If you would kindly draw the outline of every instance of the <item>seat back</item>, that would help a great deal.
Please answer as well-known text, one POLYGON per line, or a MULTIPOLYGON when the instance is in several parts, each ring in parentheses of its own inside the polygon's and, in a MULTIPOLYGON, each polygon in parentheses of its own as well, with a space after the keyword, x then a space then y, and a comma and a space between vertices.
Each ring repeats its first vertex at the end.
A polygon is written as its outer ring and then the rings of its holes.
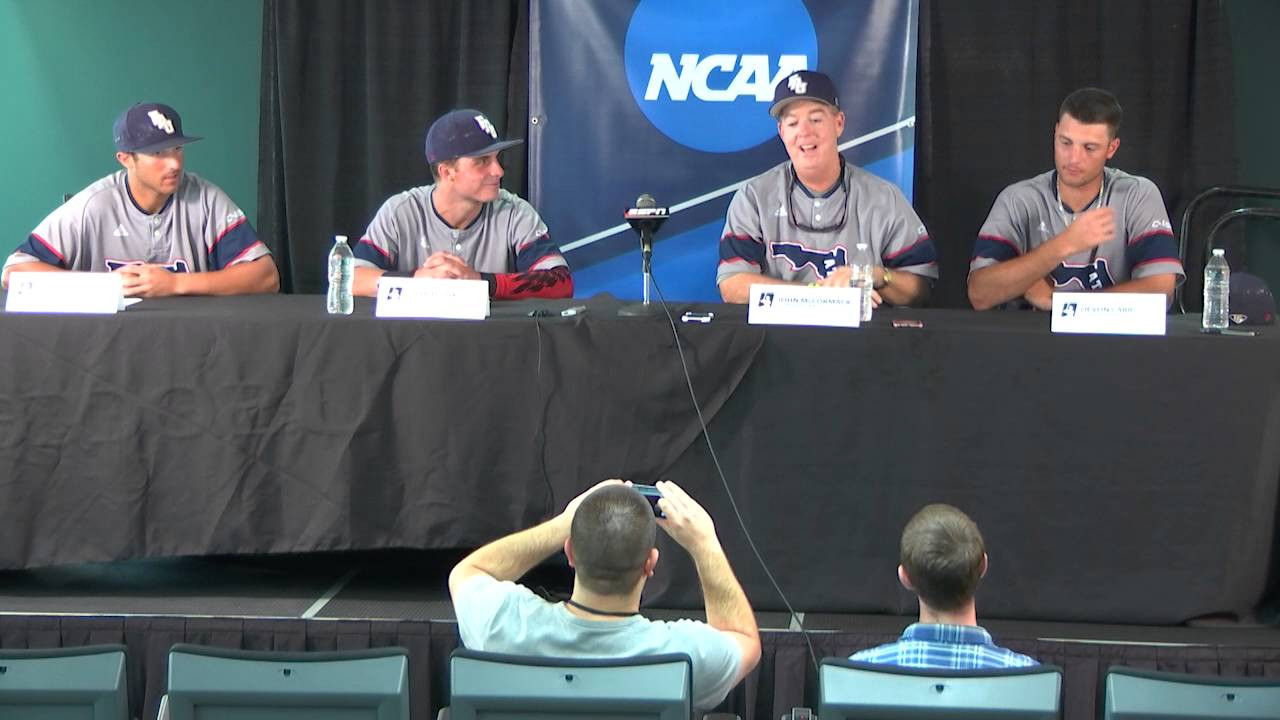
POLYGON ((1280 678, 1238 678, 1215 676, 1201 676, 1112 666, 1105 677, 1104 720, 1280 720, 1280 678))
POLYGON ((865 663, 839 658, 826 658, 819 666, 820 691, 818 716, 822 720, 951 720, 981 718, 1007 720, 1052 720, 1060 716, 1062 675, 1061 669, 1052 665, 992 670, 944 670, 903 668, 865 663))
POLYGON ((127 655, 123 645, 94 645, 81 647, 40 650, 0 650, 0 718, 21 718, 25 720, 65 720, 87 718, 94 720, 128 720, 126 675, 127 655))
POLYGON ((167 712, 172 720, 324 720, 409 720, 408 653, 404 648, 394 647, 354 651, 290 653, 235 650, 181 644, 171 647, 168 664, 167 712))
POLYGON ((692 690, 691 661, 687 654, 671 654, 619 659, 555 659, 487 653, 460 648, 452 654, 450 665, 450 715, 453 720, 541 720, 553 718, 627 718, 631 720, 687 720, 691 715, 692 690))

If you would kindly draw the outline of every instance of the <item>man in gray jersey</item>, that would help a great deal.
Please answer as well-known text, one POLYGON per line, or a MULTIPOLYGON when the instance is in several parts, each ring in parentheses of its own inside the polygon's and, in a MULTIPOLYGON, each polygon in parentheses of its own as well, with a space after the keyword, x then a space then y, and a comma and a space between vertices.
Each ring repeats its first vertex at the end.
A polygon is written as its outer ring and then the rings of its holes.
POLYGON ((561 514, 537 526, 494 541, 467 556, 452 570, 448 581, 462 643, 471 650, 559 657, 599 657, 618 658, 684 652, 691 657, 693 706, 704 709, 713 707, 756 666, 760 655, 759 633, 752 610, 719 542, 712 519, 697 502, 672 482, 658 482, 660 518, 643 495, 619 480, 602 482, 573 500, 561 514), (706 623, 690 620, 652 621, 639 614, 640 595, 659 558, 655 543, 658 526, 693 556, 705 600, 706 623), (528 571, 562 548, 576 572, 572 596, 562 603, 551 603, 516 582, 528 571))
POLYGON ((426 139, 426 157, 436 184, 413 188, 394 196, 382 205, 354 250, 355 257, 354 290, 356 295, 374 296, 380 275, 449 279, 486 279, 491 298, 514 299, 529 297, 570 298, 574 290, 568 266, 541 219, 529 203, 498 186, 504 173, 497 154, 522 140, 500 141, 493 123, 477 110, 463 109, 450 112, 433 122, 426 139))
POLYGON ((778 83, 770 112, 778 121, 778 131, 790 160, 750 180, 731 200, 721 241, 717 283, 725 302, 746 303, 752 283, 789 283, 849 287, 849 262, 858 243, 865 243, 880 265, 874 269, 874 301, 903 305, 924 302, 938 274, 935 249, 922 222, 897 187, 845 161, 836 147, 845 122, 832 81, 822 73, 804 70, 793 73, 778 83))
POLYGON ((1171 302, 1175 286, 1185 276, 1161 193, 1150 180, 1104 166, 1118 149, 1122 109, 1113 95, 1101 89, 1085 88, 1072 93, 1062 102, 1054 132, 1055 170, 1008 186, 997 198, 975 244, 968 282, 969 299, 981 311, 1016 299, 1042 310, 1050 309, 1054 290, 1161 293, 1171 302))
POLYGON ((132 106, 118 117, 113 128, 117 161, 125 168, 91 184, 44 219, 6 260, 2 277, 6 289, 11 272, 44 271, 119 272, 126 296, 220 295, 274 292, 279 288, 278 272, 268 249, 259 239, 242 211, 220 188, 184 169, 183 145, 200 138, 184 136, 179 114, 165 104, 147 103, 132 106))

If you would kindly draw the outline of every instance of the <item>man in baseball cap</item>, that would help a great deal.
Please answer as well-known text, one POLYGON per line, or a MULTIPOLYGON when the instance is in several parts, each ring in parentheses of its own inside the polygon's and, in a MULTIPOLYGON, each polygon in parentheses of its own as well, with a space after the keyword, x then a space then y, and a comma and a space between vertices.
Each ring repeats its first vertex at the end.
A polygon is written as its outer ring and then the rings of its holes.
POLYGON ((270 254, 239 207, 216 185, 184 170, 183 145, 201 139, 184 134, 180 116, 172 107, 158 103, 138 103, 123 111, 112 126, 117 159, 123 168, 93 183, 47 216, 5 261, 3 279, 6 288, 11 271, 88 271, 120 273, 127 296, 212 295, 275 292, 279 285, 278 272, 270 254))
POLYGON ((732 198, 720 244, 717 284, 725 302, 746 303, 752 284, 802 284, 849 287, 851 277, 849 264, 857 245, 865 243, 878 263, 873 270, 873 301, 904 305, 924 302, 938 273, 935 250, 923 224, 898 187, 845 161, 837 146, 846 122, 833 81, 821 72, 800 69, 779 81, 769 111, 778 123, 778 134, 790 159, 748 181, 732 198))
POLYGON ((499 186, 504 173, 498 154, 505 149, 521 144, 522 140, 501 140, 493 123, 479 110, 459 109, 447 113, 433 123, 426 134, 425 153, 435 184, 412 188, 390 198, 381 206, 355 250, 354 294, 369 296, 376 294, 378 278, 384 275, 446 279, 483 279, 488 282, 490 298, 513 299, 532 297, 559 298, 572 297, 573 287, 568 265, 538 214, 529 203, 499 186))

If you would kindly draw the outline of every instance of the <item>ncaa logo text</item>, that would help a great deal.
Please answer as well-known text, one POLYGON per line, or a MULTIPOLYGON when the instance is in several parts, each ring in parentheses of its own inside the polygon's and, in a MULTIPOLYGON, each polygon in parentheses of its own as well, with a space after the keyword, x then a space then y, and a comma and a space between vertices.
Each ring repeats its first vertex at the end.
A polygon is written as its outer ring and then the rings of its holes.
POLYGON ((728 153, 753 147, 777 136, 777 123, 768 113, 775 85, 793 71, 817 67, 817 34, 806 6, 801 0, 639 0, 628 27, 623 58, 629 88, 641 112, 657 130, 680 145, 707 152, 728 153))
POLYGON ((758 102, 771 102, 775 85, 794 71, 807 69, 807 58, 802 55, 783 55, 778 58, 776 71, 771 75, 770 57, 763 55, 744 55, 718 54, 700 58, 693 54, 681 54, 679 71, 669 54, 655 53, 651 59, 652 70, 644 97, 646 101, 657 101, 664 89, 671 100, 679 102, 687 101, 691 91, 695 99, 707 102, 730 102, 749 95, 758 102), (715 89, 710 83, 713 72, 725 76, 731 76, 732 80, 725 89, 715 89))

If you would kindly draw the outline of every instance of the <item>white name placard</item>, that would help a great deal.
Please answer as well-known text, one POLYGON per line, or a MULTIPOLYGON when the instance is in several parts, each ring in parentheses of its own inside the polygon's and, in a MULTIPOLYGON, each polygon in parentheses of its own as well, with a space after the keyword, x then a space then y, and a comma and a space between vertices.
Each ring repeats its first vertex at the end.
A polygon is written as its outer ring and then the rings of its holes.
POLYGON ((1166 331, 1166 297, 1162 294, 1134 293, 1053 293, 1051 332, 1060 333, 1124 334, 1134 335, 1164 335, 1166 331))
POLYGON ((387 318, 485 319, 489 314, 490 308, 488 284, 485 280, 470 280, 387 277, 379 278, 374 316, 387 318))
POLYGON ((6 312, 49 313, 111 314, 124 309, 122 278, 118 273, 94 272, 12 272, 9 277, 9 285, 6 303, 6 312))
POLYGON ((757 284, 750 287, 748 318, 749 324, 766 324, 859 327, 861 317, 860 308, 861 292, 854 288, 834 288, 776 284, 757 284))

